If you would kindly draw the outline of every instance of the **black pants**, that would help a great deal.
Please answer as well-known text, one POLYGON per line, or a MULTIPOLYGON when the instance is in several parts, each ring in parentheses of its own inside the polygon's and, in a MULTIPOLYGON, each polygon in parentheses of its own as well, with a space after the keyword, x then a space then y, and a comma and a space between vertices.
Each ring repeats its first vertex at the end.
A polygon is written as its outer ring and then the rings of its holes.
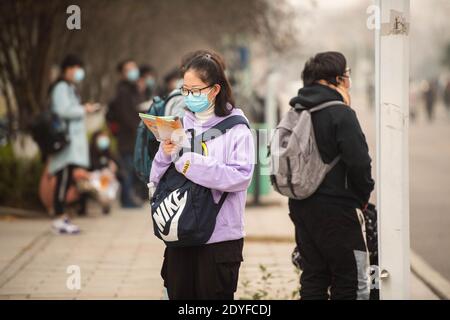
POLYGON ((177 248, 171 247, 167 247, 164 253, 164 260, 161 273, 170 300, 185 299, 232 300, 237 287, 240 264, 243 260, 242 252, 243 250, 243 239, 235 240, 193 247, 183 247, 177 248))
POLYGON ((59 216, 63 214, 65 209, 66 201, 65 202, 67 192, 70 186, 74 183, 73 178, 73 170, 77 167, 72 165, 68 165, 56 173, 56 185, 54 191, 53 205, 55 216, 59 216))
POLYGON ((121 198, 120 198, 122 206, 127 206, 136 205, 134 198, 135 196, 135 173, 134 169, 133 160, 134 155, 131 153, 120 153, 119 161, 120 169, 120 174, 122 179, 121 184, 121 198))
POLYGON ((331 293, 331 299, 368 299, 369 294, 368 271, 368 258, 362 228, 355 209, 338 205, 320 203, 309 200, 298 201, 289 199, 290 216, 295 226, 296 242, 304 263, 300 281, 301 286, 300 293, 301 299, 329 299, 331 293))

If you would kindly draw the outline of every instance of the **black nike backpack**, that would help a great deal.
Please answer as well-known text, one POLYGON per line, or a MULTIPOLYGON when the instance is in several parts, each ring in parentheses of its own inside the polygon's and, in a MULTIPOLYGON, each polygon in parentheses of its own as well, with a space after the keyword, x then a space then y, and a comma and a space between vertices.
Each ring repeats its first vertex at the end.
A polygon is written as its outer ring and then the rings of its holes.
MULTIPOLYGON (((210 189, 193 182, 177 171, 173 163, 172 163, 159 182, 151 200, 151 211, 155 235, 160 239, 164 241, 167 246, 177 247, 203 245, 209 240, 214 230, 217 215, 228 194, 227 191, 223 193, 218 203, 216 204, 210 189)), ((249 124, 245 118, 241 116, 230 116, 200 135, 196 136, 192 131, 191 148, 192 152, 202 153, 201 143, 218 137, 223 134, 229 129, 239 124, 245 124, 249 129, 249 124)))

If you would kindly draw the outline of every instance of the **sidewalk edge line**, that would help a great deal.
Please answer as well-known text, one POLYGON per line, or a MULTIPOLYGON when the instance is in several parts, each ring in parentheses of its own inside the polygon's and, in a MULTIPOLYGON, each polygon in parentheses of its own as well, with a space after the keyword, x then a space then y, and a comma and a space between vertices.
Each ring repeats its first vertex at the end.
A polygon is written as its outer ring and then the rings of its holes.
POLYGON ((0 216, 13 216, 21 218, 47 218, 50 216, 47 214, 43 211, 28 209, 17 208, 0 206, 0 216))
POLYGON ((446 300, 450 300, 450 282, 447 280, 438 272, 425 261, 425 260, 412 250, 411 251, 410 258, 411 266, 411 270, 414 275, 420 280, 435 294, 441 299, 446 300))
POLYGON ((51 239, 51 231, 47 231, 42 233, 37 236, 12 259, 0 272, 0 290, 9 282, 31 262, 34 258, 37 252, 45 247, 51 239))

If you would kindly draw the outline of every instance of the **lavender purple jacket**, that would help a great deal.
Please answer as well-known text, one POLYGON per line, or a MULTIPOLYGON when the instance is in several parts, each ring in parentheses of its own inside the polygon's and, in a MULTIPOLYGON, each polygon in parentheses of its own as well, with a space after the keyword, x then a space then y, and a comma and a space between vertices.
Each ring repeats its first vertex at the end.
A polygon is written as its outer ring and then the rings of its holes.
MULTIPOLYGON (((211 189, 216 204, 224 191, 229 193, 217 217, 214 232, 207 243, 214 243, 244 238, 244 214, 246 199, 246 191, 252 178, 254 163, 254 141, 250 130, 244 125, 237 125, 224 134, 206 143, 208 152, 207 156, 191 152, 184 153, 175 163, 175 168, 193 182, 211 189)), ((160 147, 153 161, 149 181, 157 184, 172 162, 172 157, 165 154, 160 147)), ((226 118, 215 116, 200 124, 193 113, 186 111, 183 121, 184 129, 194 128, 196 135, 200 134, 226 118)), ((230 115, 244 115, 240 109, 235 108, 230 115)))

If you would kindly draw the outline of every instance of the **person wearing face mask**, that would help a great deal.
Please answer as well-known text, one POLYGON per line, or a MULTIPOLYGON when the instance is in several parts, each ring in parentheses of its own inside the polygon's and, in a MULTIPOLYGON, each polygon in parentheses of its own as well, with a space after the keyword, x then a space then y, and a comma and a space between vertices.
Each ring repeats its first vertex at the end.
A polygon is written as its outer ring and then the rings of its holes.
POLYGON ((154 96, 156 92, 157 86, 157 76, 156 71, 154 67, 149 65, 143 65, 139 67, 140 75, 140 79, 142 83, 143 81, 142 89, 141 89, 146 95, 147 100, 154 96))
MULTIPOLYGON (((90 163, 89 172, 93 172, 98 171, 98 172, 105 171, 110 176, 112 180, 116 180, 116 176, 118 169, 117 162, 111 151, 111 143, 109 135, 103 130, 99 130, 94 132, 91 138, 91 141, 89 149, 90 153, 90 163)), ((91 196, 89 192, 83 192, 80 197, 78 212, 79 215, 87 215, 87 201, 91 196)), ((104 214, 109 213, 109 204, 105 204, 102 209, 104 214)))
POLYGON ((143 97, 140 93, 137 84, 140 74, 137 64, 133 60, 127 59, 118 64, 117 70, 120 76, 120 80, 117 86, 116 95, 109 104, 108 111, 106 115, 106 119, 111 133, 116 136, 119 156, 119 161, 122 179, 121 204, 123 208, 135 208, 141 205, 136 195, 135 188, 136 182, 133 164, 133 157, 136 134, 136 130, 139 124, 138 110, 140 103, 144 101, 143 97))
MULTIPOLYGON (((244 226, 243 222, 247 190, 252 178, 254 163, 254 142, 251 132, 245 124, 238 124, 215 139, 201 143, 202 153, 186 151, 179 158, 177 145, 169 140, 162 142, 153 161, 149 180, 150 194, 152 190, 152 186, 156 188, 169 167, 173 165, 177 171, 196 184, 210 189, 216 203, 227 193, 216 219, 214 231, 206 243, 198 246, 166 247, 161 273, 169 299, 233 299, 237 286, 244 242, 244 226)), ((221 57, 217 54, 203 50, 191 55, 183 65, 184 82, 181 91, 186 107, 183 123, 184 130, 194 131, 197 136, 232 116, 245 117, 243 112, 235 106, 230 84, 224 73, 225 66, 221 57)))
POLYGON ((92 136, 90 146, 90 162, 91 164, 89 169, 90 171, 101 170, 107 168, 116 174, 117 168, 116 160, 111 151, 111 141, 109 135, 104 130, 100 130, 95 132, 92 136))
POLYGON ((351 73, 344 55, 338 52, 322 52, 307 60, 302 73, 303 87, 298 91, 298 95, 290 100, 290 106, 300 105, 307 109, 332 101, 337 101, 337 103, 319 111, 311 113, 313 127, 317 145, 322 159, 326 163, 331 163, 338 155, 341 159, 328 173, 314 194, 303 200, 289 199, 290 216, 295 226, 296 241, 303 261, 301 279, 300 295, 302 299, 369 299, 367 250, 357 211, 366 207, 374 187, 374 182, 371 175, 371 160, 366 140, 355 113, 351 106, 351 73))
POLYGON ((162 89, 160 93, 160 96, 164 98, 170 95, 171 92, 178 89, 182 86, 183 82, 182 74, 180 69, 179 67, 175 67, 166 74, 163 79, 163 84, 162 89))
POLYGON ((145 112, 148 110, 153 98, 155 95, 157 87, 156 76, 156 70, 152 66, 148 65, 141 65, 139 68, 139 73, 140 75, 137 81, 137 86, 140 94, 141 94, 143 102, 142 101, 137 109, 141 112, 145 112))
POLYGON ((72 223, 66 213, 66 195, 70 186, 74 184, 74 171, 78 168, 85 168, 89 167, 89 154, 85 123, 85 114, 96 111, 95 105, 89 103, 82 105, 76 90, 76 84, 80 83, 85 77, 85 72, 83 68, 83 62, 76 55, 68 55, 64 59, 61 65, 61 73, 59 79, 50 87, 50 103, 52 111, 56 113, 67 125, 69 134, 70 142, 64 149, 50 156, 48 170, 50 174, 56 176, 56 186, 54 190, 53 201, 53 209, 55 218, 52 224, 52 230, 59 234, 76 234, 80 232, 79 227, 72 223))

